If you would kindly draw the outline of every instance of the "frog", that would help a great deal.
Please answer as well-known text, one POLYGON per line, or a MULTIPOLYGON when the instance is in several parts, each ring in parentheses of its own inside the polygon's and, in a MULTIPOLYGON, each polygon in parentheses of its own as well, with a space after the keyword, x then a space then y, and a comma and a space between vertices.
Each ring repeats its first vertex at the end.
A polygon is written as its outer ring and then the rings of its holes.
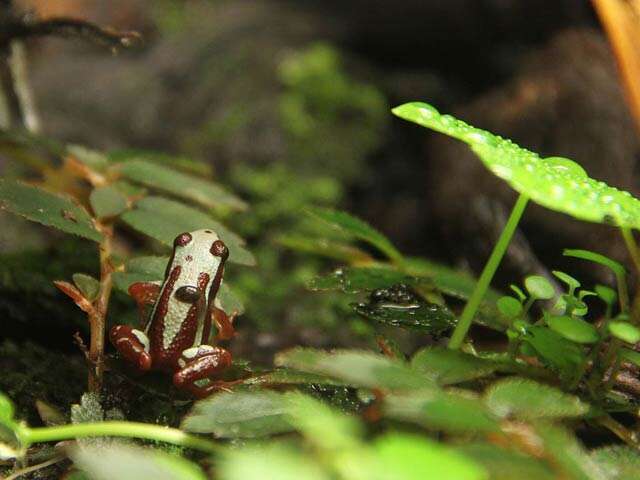
POLYGON ((223 278, 225 264, 229 256, 229 250, 217 233, 210 229, 201 229, 194 231, 181 233, 174 238, 172 254, 167 264, 163 282, 135 282, 129 286, 128 291, 137 304, 142 324, 140 329, 124 324, 113 326, 110 330, 109 339, 120 355, 140 373, 156 370, 171 374, 174 386, 199 398, 203 398, 220 389, 225 382, 214 380, 232 364, 232 354, 224 348, 210 344, 212 325, 217 328, 216 340, 229 340, 235 335, 234 322, 238 312, 227 314, 220 303, 218 294, 223 278), (144 314, 152 306, 149 316, 144 314))

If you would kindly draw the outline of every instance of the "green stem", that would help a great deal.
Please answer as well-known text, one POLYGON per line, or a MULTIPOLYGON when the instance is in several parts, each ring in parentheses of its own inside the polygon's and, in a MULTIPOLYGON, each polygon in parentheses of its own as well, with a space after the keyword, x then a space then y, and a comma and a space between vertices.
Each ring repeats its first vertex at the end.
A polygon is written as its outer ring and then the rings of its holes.
POLYGON ((478 308, 505 253, 529 199, 525 195, 520 194, 515 204, 503 230, 498 240, 464 309, 448 345, 449 349, 459 349, 462 344, 471 325, 472 320, 476 313, 478 308))
POLYGON ((626 245, 635 267, 638 274, 640 274, 640 252, 633 236, 631 229, 627 227, 620 227, 621 232, 626 245))
POLYGON ((115 421, 108 422, 86 423, 37 428, 25 428, 20 435, 21 440, 28 445, 33 443, 55 441, 89 437, 109 436, 139 438, 161 441, 209 453, 215 453, 219 447, 213 442, 186 433, 180 430, 161 426, 135 422, 115 421))

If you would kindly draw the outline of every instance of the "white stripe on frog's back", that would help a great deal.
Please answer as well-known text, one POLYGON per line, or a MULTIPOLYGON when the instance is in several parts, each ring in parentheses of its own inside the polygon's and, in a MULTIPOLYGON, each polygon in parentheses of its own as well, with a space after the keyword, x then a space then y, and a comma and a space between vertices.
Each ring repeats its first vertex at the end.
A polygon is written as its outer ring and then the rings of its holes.
POLYGON ((202 336, 209 297, 209 288, 221 263, 221 258, 211 253, 211 246, 219 238, 217 234, 211 230, 204 229, 190 232, 191 239, 185 246, 175 246, 172 263, 169 271, 173 271, 176 266, 181 266, 181 272, 173 287, 164 321, 164 328, 162 337, 164 350, 168 349, 182 327, 193 304, 176 299, 175 293, 181 286, 198 286, 203 274, 209 275, 205 285, 200 285, 204 290, 205 297, 197 314, 197 325, 194 345, 198 344, 202 336))

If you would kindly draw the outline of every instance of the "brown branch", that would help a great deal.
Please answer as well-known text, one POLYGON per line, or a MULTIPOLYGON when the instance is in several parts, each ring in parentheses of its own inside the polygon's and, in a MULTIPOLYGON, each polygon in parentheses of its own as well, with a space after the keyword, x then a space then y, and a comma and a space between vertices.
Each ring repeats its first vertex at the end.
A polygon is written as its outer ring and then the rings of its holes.
POLYGON ((104 28, 93 23, 78 19, 66 18, 53 18, 31 23, 14 19, 3 23, 0 35, 0 45, 6 45, 13 40, 44 36, 57 36, 67 38, 79 38, 100 45, 109 47, 113 49, 132 47, 141 41, 141 35, 134 31, 117 31, 108 27, 104 28))

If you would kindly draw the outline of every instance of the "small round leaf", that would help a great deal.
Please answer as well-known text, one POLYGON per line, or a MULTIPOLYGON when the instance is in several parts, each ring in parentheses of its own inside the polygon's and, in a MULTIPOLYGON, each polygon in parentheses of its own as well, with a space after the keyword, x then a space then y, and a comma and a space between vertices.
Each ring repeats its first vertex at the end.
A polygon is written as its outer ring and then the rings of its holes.
POLYGON ((550 316, 545 319, 551 329, 571 341, 583 344, 589 344, 597 342, 599 338, 596 328, 591 324, 581 319, 567 316, 550 316))
POLYGON ((555 291, 553 287, 549 281, 545 278, 541 276, 537 275, 533 275, 526 278, 524 283, 527 290, 531 296, 537 299, 544 299, 542 300, 551 299, 555 295, 555 291))
POLYGON ((497 307, 500 312, 505 316, 509 318, 514 318, 521 314, 523 309, 521 303, 516 299, 512 297, 508 296, 504 296, 499 298, 497 302, 497 307))
POLYGON ((616 301, 617 297, 615 290, 607 286, 599 284, 595 286, 595 290, 598 297, 604 301, 608 305, 612 305, 616 301))
POLYGON ((635 344, 640 342, 640 329, 630 323, 618 321, 613 321, 608 324, 608 328, 611 334, 615 337, 623 341, 631 344, 635 344))

